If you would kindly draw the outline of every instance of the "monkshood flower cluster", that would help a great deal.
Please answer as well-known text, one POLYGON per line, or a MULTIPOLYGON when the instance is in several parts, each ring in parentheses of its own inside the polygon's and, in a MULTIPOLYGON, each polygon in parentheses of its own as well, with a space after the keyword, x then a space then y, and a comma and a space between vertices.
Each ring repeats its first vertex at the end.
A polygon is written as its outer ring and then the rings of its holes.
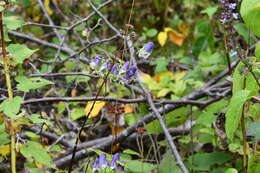
POLYGON ((126 163, 124 161, 120 161, 120 157, 119 153, 115 153, 113 157, 111 162, 109 163, 106 158, 106 155, 104 154, 99 155, 96 159, 92 167, 94 173, 97 172, 101 173, 103 172, 110 173, 119 172, 123 172, 124 168, 124 166, 122 166, 126 163))
POLYGON ((238 13, 235 11, 237 7, 237 3, 231 3, 227 1, 229 0, 219 0, 219 1, 221 4, 221 6, 223 10, 220 17, 220 21, 222 24, 226 24, 231 21, 235 19, 236 21, 239 17, 239 13, 238 13))
POLYGON ((103 76, 109 71, 110 71, 113 77, 113 79, 120 79, 127 80, 129 81, 133 79, 136 74, 137 68, 136 66, 130 66, 130 65, 129 61, 123 62, 122 64, 120 63, 113 63, 112 60, 108 59, 106 59, 102 56, 101 55, 97 55, 94 59, 92 59, 90 63, 90 67, 94 72, 103 76))
MULTIPOLYGON (((96 57, 91 60, 90 64, 90 68, 96 73, 102 76, 107 72, 110 71, 112 75, 112 78, 116 80, 121 79, 124 81, 131 81, 134 77, 135 76, 137 71, 137 67, 135 66, 130 66, 130 65, 129 61, 124 62, 120 63, 116 62, 115 64, 111 59, 106 59, 102 56, 101 55, 97 55, 96 57)), ((138 52, 138 56, 145 59, 149 57, 151 54, 154 47, 154 43, 153 42, 149 42, 142 47, 138 52)))

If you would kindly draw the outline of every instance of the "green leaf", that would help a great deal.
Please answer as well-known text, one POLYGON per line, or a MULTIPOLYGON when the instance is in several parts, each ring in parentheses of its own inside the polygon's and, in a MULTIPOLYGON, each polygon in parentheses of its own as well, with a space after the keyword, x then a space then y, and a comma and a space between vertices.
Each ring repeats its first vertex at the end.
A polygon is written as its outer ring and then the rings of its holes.
POLYGON ((9 143, 10 141, 10 135, 9 134, 5 132, 5 127, 4 123, 0 125, 0 145, 4 145, 9 143))
POLYGON ((178 166, 177 166, 175 161, 170 151, 168 150, 164 155, 159 167, 158 173, 181 173, 181 171, 178 166))
POLYGON ((228 109, 226 113, 226 117, 225 128, 228 139, 233 140, 234 134, 237 130, 240 120, 242 113, 243 105, 248 99, 248 97, 250 93, 250 91, 246 90, 240 90, 232 96, 228 109))
POLYGON ((157 35, 158 31, 155 29, 150 29, 146 31, 146 35, 149 37, 153 37, 157 35))
POLYGON ((55 166, 52 162, 52 160, 48 153, 46 151, 39 143, 31 141, 28 142, 22 146, 21 145, 20 151, 23 155, 25 157, 29 159, 32 158, 37 162, 45 165, 51 168, 55 168, 55 166))
POLYGON ((224 172, 227 173, 238 173, 237 169, 233 168, 229 168, 224 172))
POLYGON ((29 120, 31 120, 34 124, 41 123, 46 123, 48 125, 52 124, 50 121, 40 118, 40 115, 36 114, 31 114, 33 115, 29 116, 29 120))
POLYGON ((260 15, 260 0, 243 0, 241 6, 240 12, 243 19, 246 24, 256 35, 256 36, 260 37, 260 19, 259 21, 260 15))
POLYGON ((256 45, 255 51, 255 55, 257 59, 257 60, 255 61, 260 62, 260 43, 259 41, 256 45))
POLYGON ((253 122, 249 124, 247 131, 247 136, 254 137, 255 140, 260 140, 260 122, 253 122))
POLYGON ((18 96, 14 97, 14 98, 10 100, 11 99, 7 99, 0 104, 0 111, 1 111, 7 116, 11 118, 14 118, 19 111, 20 111, 20 107, 23 101, 23 99, 19 96, 18 96))
POLYGON ((135 155, 141 157, 141 155, 137 152, 134 151, 130 149, 127 149, 122 152, 130 155, 135 155))
POLYGON ((210 106, 207 106, 205 110, 204 110, 200 113, 198 118, 197 119, 197 123, 200 124, 201 124, 207 127, 211 127, 212 124, 216 119, 215 113, 218 113, 225 108, 228 103, 227 100, 223 99, 219 101, 209 105, 210 106))
POLYGON ((72 108, 71 114, 71 118, 74 120, 78 119, 86 115, 85 114, 85 113, 83 108, 74 108, 73 110, 72 108))
POLYGON ((11 56, 15 62, 19 64, 23 63, 24 60, 29 57, 36 51, 39 49, 33 50, 32 50, 28 48, 24 45, 20 44, 11 44, 6 48, 7 50, 11 55, 11 56))
POLYGON ((217 12, 218 6, 219 5, 214 5, 216 6, 209 7, 205 9, 202 11, 200 12, 203 14, 207 14, 211 19, 213 15, 217 12))
POLYGON ((156 65, 155 70, 155 74, 159 74, 165 72, 169 71, 168 70, 167 68, 168 62, 165 60, 159 60, 161 61, 158 60, 156 61, 152 64, 156 65))
POLYGON ((29 78, 28 78, 24 76, 18 76, 14 79, 19 83, 17 85, 17 89, 21 91, 27 92, 31 89, 35 89, 40 88, 47 85, 52 84, 54 83, 52 82, 47 80, 39 77, 29 78))
POLYGON ((158 166, 148 163, 142 162, 135 160, 130 160, 126 162, 126 168, 130 170, 132 172, 138 173, 142 173, 146 172, 147 173, 156 168, 158 166))
POLYGON ((190 164, 193 159, 193 164, 192 166, 194 170, 203 171, 209 171, 211 167, 217 164, 222 164, 232 159, 231 155, 228 154, 223 152, 213 152, 211 153, 199 153, 194 155, 192 159, 192 157, 189 158, 189 162, 190 164))
POLYGON ((232 91, 233 95, 237 93, 238 91, 242 90, 244 86, 243 85, 244 81, 244 77, 245 77, 243 73, 245 67, 243 63, 241 61, 237 66, 233 74, 233 82, 232 91))
POLYGON ((0 12, 4 11, 4 7, 0 6, 0 12))
POLYGON ((247 44, 251 45, 255 43, 255 39, 252 35, 251 33, 245 25, 246 24, 240 23, 239 23, 234 26, 234 27, 239 34, 241 36, 242 36, 247 43, 247 44))
POLYGON ((7 16, 9 17, 4 17, 4 23, 8 29, 13 30, 15 30, 22 26, 23 23, 24 25, 24 21, 22 20, 17 19, 17 16, 7 16))
POLYGON ((171 89, 167 88, 163 88, 158 92, 157 97, 162 97, 166 96, 170 91, 171 93, 171 89))

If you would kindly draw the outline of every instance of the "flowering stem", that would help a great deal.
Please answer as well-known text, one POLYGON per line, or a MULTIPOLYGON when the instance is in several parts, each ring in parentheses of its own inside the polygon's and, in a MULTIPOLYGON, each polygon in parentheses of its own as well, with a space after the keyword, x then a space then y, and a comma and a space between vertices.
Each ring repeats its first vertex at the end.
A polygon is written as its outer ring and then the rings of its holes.
MULTIPOLYGON (((10 76, 9 69, 9 57, 7 56, 6 47, 4 36, 3 19, 3 14, 4 13, 0 12, 0 21, 1 39, 2 52, 3 58, 4 70, 6 81, 6 82, 8 93, 9 100, 12 100, 13 98, 13 93, 12 89, 10 76)), ((11 135, 11 169, 12 173, 16 173, 16 157, 15 144, 16 138, 15 133, 12 132, 11 135)))
POLYGON ((86 116, 86 118, 83 123, 78 133, 75 144, 74 145, 72 155, 69 166, 68 173, 71 173, 72 172, 73 162, 77 149, 77 144, 78 146, 80 136, 87 121, 93 109, 98 97, 99 96, 101 91, 103 87, 106 82, 109 75, 112 70, 112 66, 114 65, 111 65, 111 67, 105 77, 103 82, 99 88, 94 100, 91 106, 90 110, 86 116))

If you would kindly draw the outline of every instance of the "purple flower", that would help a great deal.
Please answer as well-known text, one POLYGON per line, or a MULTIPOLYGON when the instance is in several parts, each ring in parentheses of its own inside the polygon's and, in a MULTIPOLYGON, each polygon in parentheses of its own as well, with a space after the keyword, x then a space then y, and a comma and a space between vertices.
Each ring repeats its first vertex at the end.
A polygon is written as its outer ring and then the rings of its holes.
POLYGON ((109 62, 110 62, 110 59, 108 59, 105 61, 106 62, 102 64, 99 70, 100 71, 104 70, 105 69, 109 69, 111 65, 109 62))
POLYGON ((232 15, 234 19, 238 19, 239 15, 238 13, 232 13, 232 15))
POLYGON ((129 66, 129 61, 126 61, 123 65, 121 69, 120 70, 120 74, 124 73, 128 70, 129 66))
POLYGON ((142 49, 139 50, 138 55, 138 56, 146 59, 147 58, 151 55, 154 45, 154 43, 152 42, 148 42, 148 43, 144 45, 142 49))
POLYGON ((127 70, 129 66, 129 61, 127 61, 123 64, 122 69, 123 71, 127 71, 127 70))
POLYGON ((136 66, 131 66, 133 67, 130 67, 128 71, 127 70, 126 74, 124 78, 127 80, 129 80, 136 74, 137 68, 136 66))
POLYGON ((95 69, 98 64, 100 64, 103 58, 101 55, 97 55, 94 59, 92 59, 90 63, 90 67, 93 69, 95 69))
POLYGON ((235 3, 231 3, 227 6, 231 9, 234 10, 236 8, 237 4, 235 3))
POLYGON ((111 71, 114 75, 118 75, 119 73, 118 69, 117 68, 119 64, 117 63, 115 64, 114 64, 111 70, 111 71))
POLYGON ((93 172, 95 172, 97 170, 99 170, 99 157, 97 157, 93 165, 92 164, 93 172))
POLYGON ((107 163, 106 156, 105 154, 101 154, 99 157, 99 165, 101 169, 103 169, 107 167, 107 163))
POLYGON ((152 42, 148 42, 148 43, 144 45, 143 50, 144 48, 144 51, 148 52, 152 52, 154 45, 154 43, 152 42))
POLYGON ((113 157, 111 163, 110 162, 110 167, 111 169, 115 169, 117 166, 117 161, 119 161, 120 157, 119 153, 116 153, 113 157))
POLYGON ((230 52, 230 57, 233 57, 238 55, 238 52, 233 50, 230 52))

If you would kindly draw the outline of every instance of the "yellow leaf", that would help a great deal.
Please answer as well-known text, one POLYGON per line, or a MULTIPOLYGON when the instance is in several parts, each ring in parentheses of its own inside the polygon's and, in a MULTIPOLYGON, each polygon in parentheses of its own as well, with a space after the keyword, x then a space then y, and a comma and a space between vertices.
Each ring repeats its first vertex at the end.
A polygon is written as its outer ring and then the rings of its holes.
POLYGON ((125 114, 132 113, 133 111, 133 107, 129 104, 125 104, 124 109, 125 114))
POLYGON ((164 30, 166 32, 174 31, 175 30, 169 27, 165 27, 164 30))
POLYGON ((53 14, 53 12, 50 8, 50 0, 45 0, 44 3, 45 8, 48 14, 51 15, 53 14))
POLYGON ((5 156, 9 155, 10 153, 10 145, 8 144, 6 145, 4 145, 0 146, 0 155, 5 156))
POLYGON ((148 84, 152 82, 153 80, 153 79, 150 75, 143 73, 141 74, 140 75, 140 79, 143 83, 148 84))
POLYGON ((168 38, 167 33, 168 32, 160 32, 157 37, 158 39, 159 44, 162 46, 164 46, 167 40, 167 36, 168 38))
POLYGON ((183 23, 179 25, 178 26, 179 31, 180 31, 185 34, 187 34, 189 30, 189 26, 187 24, 183 23))
POLYGON ((43 168, 45 166, 43 164, 36 162, 35 164, 37 168, 43 168))
POLYGON ((170 92, 172 91, 168 88, 162 88, 157 94, 157 98, 164 97, 165 96, 170 92))
POLYGON ((96 101, 94 106, 90 114, 89 113, 89 110, 90 112, 92 106, 94 102, 93 101, 89 101, 91 102, 88 102, 84 110, 84 111, 87 117, 88 113, 89 115, 89 118, 93 118, 97 116, 102 108, 104 107, 105 103, 104 101, 96 101))
POLYGON ((175 80, 179 80, 183 78, 187 72, 188 71, 184 71, 177 73, 173 74, 173 79, 175 80))
POLYGON ((168 76, 172 76, 173 77, 174 76, 172 72, 164 72, 159 74, 158 74, 154 76, 154 80, 158 83, 160 83, 160 81, 161 77, 168 76))
POLYGON ((125 129, 124 127, 119 127, 112 125, 110 125, 112 136, 115 136, 116 135, 125 129))
POLYGON ((170 41, 174 43, 179 46, 182 46, 184 42, 184 40, 185 40, 187 36, 174 30, 170 31, 168 33, 170 41))

